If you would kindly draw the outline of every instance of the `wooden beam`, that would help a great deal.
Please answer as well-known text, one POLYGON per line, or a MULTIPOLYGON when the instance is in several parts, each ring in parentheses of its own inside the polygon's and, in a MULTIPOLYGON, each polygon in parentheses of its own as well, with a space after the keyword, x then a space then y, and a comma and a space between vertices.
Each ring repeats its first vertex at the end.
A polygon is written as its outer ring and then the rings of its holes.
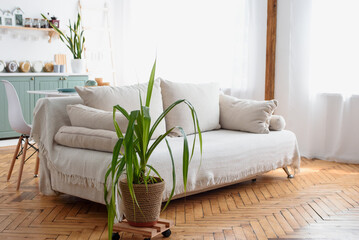
POLYGON ((265 89, 265 99, 270 100, 274 98, 275 82, 275 69, 276 37, 277 15, 277 0, 268 0, 267 17, 267 36, 266 59, 266 66, 265 89))

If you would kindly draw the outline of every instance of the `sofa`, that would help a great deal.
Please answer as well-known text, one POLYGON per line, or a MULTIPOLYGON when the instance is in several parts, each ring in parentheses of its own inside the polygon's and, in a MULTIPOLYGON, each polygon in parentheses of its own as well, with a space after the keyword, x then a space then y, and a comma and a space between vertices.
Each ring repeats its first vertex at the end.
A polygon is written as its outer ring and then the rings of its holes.
MULTIPOLYGON (((187 98, 196 109, 202 131, 203 145, 203 155, 197 147, 189 168, 187 189, 184 193, 182 178, 182 157, 183 139, 177 131, 167 138, 172 149, 177 171, 176 187, 174 198, 183 197, 255 178, 256 176, 275 169, 291 167, 292 174, 298 172, 300 167, 300 157, 295 134, 287 130, 282 130, 284 126, 283 118, 273 115, 277 101, 257 101, 238 99, 221 94, 217 84, 182 84, 156 79, 151 104, 151 116, 155 117, 174 100, 181 98, 187 98)), ((80 97, 45 98, 39 99, 34 110, 34 121, 31 135, 39 146, 40 168, 40 191, 45 195, 64 193, 104 204, 104 178, 112 157, 111 152, 116 140, 112 122, 112 106, 117 103, 129 111, 139 107, 138 96, 146 92, 146 83, 132 86, 122 87, 107 87, 77 88, 80 97)), ((167 147, 164 141, 153 153, 150 159, 150 164, 157 169, 166 182, 166 187, 162 197, 164 201, 169 197, 172 185, 172 167, 167 147)), ((190 145, 195 136, 190 114, 184 105, 174 108, 173 114, 168 116, 158 129, 163 132, 173 125, 181 124, 188 135, 190 145)), ((125 131, 126 123, 122 126, 121 116, 115 115, 121 130, 125 131)), ((118 197, 118 210, 121 216, 121 199, 118 197)))

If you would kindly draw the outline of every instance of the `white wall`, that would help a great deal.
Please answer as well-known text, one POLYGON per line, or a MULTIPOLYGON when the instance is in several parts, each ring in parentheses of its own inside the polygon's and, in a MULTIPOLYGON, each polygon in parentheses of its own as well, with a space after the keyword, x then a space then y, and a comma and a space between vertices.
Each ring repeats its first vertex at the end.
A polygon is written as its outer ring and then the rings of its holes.
MULTIPOLYGON (((24 60, 28 60, 32 61, 36 60, 47 61, 54 61, 54 54, 68 54, 68 64, 71 58, 71 53, 59 39, 55 40, 51 43, 48 43, 48 37, 46 33, 31 31, 26 31, 0 30, 0 60, 15 60, 19 61, 24 60)), ((37 18, 41 18, 41 13, 54 15, 60 19, 60 28, 65 28, 65 22, 66 26, 70 18, 72 22, 76 17, 78 0, 63 0, 59 1, 39 0, 34 1, 24 0, 0 0, 0 8, 3 10, 8 10, 12 11, 16 7, 20 7, 25 13, 24 17, 37 18)))

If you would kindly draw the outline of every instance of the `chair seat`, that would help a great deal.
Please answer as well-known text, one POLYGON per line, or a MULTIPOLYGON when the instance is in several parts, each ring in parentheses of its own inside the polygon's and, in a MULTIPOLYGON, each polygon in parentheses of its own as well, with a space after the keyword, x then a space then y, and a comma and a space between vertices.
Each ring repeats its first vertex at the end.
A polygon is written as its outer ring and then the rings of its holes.
POLYGON ((26 125, 24 124, 22 125, 20 125, 22 126, 15 129, 12 129, 19 133, 25 135, 29 136, 31 132, 32 126, 33 125, 26 124, 26 125))

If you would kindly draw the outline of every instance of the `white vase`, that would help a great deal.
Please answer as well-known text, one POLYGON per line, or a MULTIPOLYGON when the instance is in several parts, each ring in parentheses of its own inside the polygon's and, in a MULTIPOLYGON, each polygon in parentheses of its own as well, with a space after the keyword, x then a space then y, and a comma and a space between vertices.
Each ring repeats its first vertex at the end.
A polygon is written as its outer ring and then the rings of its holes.
POLYGON ((73 59, 71 60, 71 64, 72 72, 75 73, 85 73, 86 71, 86 63, 85 59, 73 59))

